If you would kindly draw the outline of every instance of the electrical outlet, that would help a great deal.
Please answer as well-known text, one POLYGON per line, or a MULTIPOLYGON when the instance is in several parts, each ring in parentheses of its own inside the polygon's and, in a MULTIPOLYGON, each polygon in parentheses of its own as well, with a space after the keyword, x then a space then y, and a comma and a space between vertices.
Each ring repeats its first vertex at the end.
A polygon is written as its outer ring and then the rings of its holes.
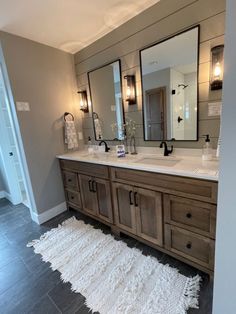
POLYGON ((28 102, 16 102, 16 107, 18 111, 30 111, 30 106, 28 102))
POLYGON ((222 103, 223 102, 211 102, 213 103, 208 103, 208 116, 219 116, 221 115, 222 103))
POLYGON ((22 104, 24 103, 20 102, 16 102, 16 105, 17 111, 23 111, 23 105, 22 104))
POLYGON ((24 105, 24 111, 30 111, 30 106, 28 102, 25 102, 24 105))

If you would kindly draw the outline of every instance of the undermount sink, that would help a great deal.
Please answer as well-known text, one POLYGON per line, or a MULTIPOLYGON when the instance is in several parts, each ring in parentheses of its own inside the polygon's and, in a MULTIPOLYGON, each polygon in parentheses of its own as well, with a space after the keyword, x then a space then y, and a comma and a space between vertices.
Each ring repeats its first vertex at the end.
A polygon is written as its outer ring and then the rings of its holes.
POLYGON ((150 165, 163 166, 172 167, 176 165, 180 160, 178 159, 168 159, 168 157, 166 158, 158 158, 151 157, 153 158, 146 157, 141 159, 140 159, 135 162, 138 163, 146 164, 150 165))

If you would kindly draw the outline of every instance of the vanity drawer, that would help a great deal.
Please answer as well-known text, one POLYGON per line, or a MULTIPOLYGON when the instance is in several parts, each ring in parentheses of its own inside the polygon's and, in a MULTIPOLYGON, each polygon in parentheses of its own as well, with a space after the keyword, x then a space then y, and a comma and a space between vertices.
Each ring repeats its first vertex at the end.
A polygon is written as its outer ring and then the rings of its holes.
POLYGON ((66 192, 66 198, 68 202, 74 204, 79 207, 81 207, 81 200, 80 193, 78 192, 73 191, 69 190, 64 191, 66 192))
POLYGON ((64 159, 60 160, 60 165, 62 169, 71 170, 75 171, 79 173, 91 175, 97 177, 104 178, 108 178, 109 176, 109 171, 107 166, 90 163, 82 162, 79 161, 63 160, 64 159))
POLYGON ((112 180, 123 183, 131 183, 137 186, 144 187, 154 190, 161 191, 161 192, 174 194, 178 196, 186 197, 211 203, 216 203, 217 199, 217 183, 215 182, 204 180, 194 179, 178 176, 162 174, 144 171, 132 170, 121 168, 112 167, 111 172, 112 180))
POLYGON ((171 224, 187 229, 191 231, 199 233, 210 237, 215 239, 216 214, 216 206, 211 204, 206 203, 188 199, 171 195, 164 195, 164 212, 165 222, 171 224))
POLYGON ((215 241, 211 239, 202 236, 175 226, 170 225, 165 223, 165 248, 170 251, 196 263, 213 270, 214 264, 214 249, 215 241))
POLYGON ((72 172, 68 171, 64 171, 62 172, 63 180, 65 187, 70 187, 70 188, 78 190, 79 186, 78 181, 77 173, 72 172))

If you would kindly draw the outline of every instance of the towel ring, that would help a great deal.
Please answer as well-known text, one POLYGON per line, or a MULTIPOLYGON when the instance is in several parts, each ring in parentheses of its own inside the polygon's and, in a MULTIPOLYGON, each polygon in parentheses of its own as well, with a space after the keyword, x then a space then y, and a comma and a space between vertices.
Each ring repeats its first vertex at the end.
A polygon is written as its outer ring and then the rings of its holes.
POLYGON ((93 112, 93 119, 99 119, 98 114, 95 112, 93 112))
POLYGON ((69 114, 72 118, 72 121, 74 121, 74 117, 73 114, 69 113, 70 112, 65 112, 64 115, 64 121, 67 121, 66 118, 69 114))

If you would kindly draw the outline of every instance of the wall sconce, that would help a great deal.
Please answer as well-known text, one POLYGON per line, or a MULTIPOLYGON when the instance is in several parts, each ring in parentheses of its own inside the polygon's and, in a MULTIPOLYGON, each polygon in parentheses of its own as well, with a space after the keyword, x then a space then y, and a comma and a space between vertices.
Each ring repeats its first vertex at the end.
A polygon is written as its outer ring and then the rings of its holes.
POLYGON ((136 104, 136 87, 135 76, 133 75, 126 75, 125 77, 124 75, 124 79, 128 80, 127 81, 126 96, 126 100, 130 106, 131 105, 136 104))
POLYGON ((222 89, 223 81, 223 72, 224 70, 223 59, 224 45, 220 45, 213 47, 211 50, 211 69, 210 80, 211 90, 217 90, 222 89))
POLYGON ((78 91, 78 94, 79 92, 81 98, 80 101, 80 110, 84 112, 89 112, 88 107, 88 103, 87 94, 86 90, 82 91, 78 91))

